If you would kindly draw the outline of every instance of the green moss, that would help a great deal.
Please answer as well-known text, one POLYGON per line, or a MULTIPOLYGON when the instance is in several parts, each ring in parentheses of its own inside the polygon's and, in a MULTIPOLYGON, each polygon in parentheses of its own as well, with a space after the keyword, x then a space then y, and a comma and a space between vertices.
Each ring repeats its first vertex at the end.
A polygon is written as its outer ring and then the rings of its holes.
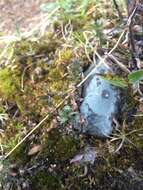
POLYGON ((62 131, 61 133, 62 127, 59 131, 59 129, 54 129, 50 132, 48 136, 45 133, 45 138, 43 142, 43 146, 42 151, 39 155, 38 160, 47 160, 45 164, 45 165, 47 169, 42 169, 42 172, 39 168, 39 171, 35 172, 32 178, 32 186, 33 186, 35 190, 41 189, 50 190, 56 189, 57 190, 66 190, 68 185, 70 185, 70 182, 74 184, 77 178, 72 176, 73 172, 73 166, 69 167, 69 162, 72 157, 77 153, 78 141, 73 136, 69 135, 64 135, 62 131), (54 163, 55 167, 51 173, 49 169, 54 163), (67 178, 65 182, 62 180, 66 177, 64 176, 67 175, 67 178))
POLYGON ((18 143, 21 136, 21 132, 23 128, 23 124, 19 122, 17 122, 11 119, 10 121, 9 119, 7 126, 5 130, 5 135, 6 136, 2 137, 3 146, 5 151, 9 151, 18 143))
POLYGON ((138 151, 142 151, 143 149, 143 143, 142 138, 143 130, 142 126, 143 122, 143 117, 136 117, 134 123, 132 125, 132 131, 130 132, 135 131, 130 135, 130 139, 131 141, 134 145, 133 145, 137 150, 138 151))
POLYGON ((4 68, 0 70, 0 95, 2 98, 4 100, 15 103, 21 112, 24 112, 24 106, 22 102, 21 94, 20 89, 20 82, 18 74, 17 76, 17 71, 13 71, 13 72, 8 68, 4 68))
MULTIPOLYGON (((58 103, 63 100, 63 98, 67 93, 68 89, 69 91, 69 86, 75 83, 77 78, 79 77, 75 76, 72 78, 73 76, 72 69, 67 70, 67 66, 69 67, 72 60, 72 55, 73 57, 71 50, 66 50, 68 51, 62 50, 64 51, 60 52, 59 58, 55 61, 55 63, 51 68, 48 74, 48 87, 49 91, 53 94, 52 99, 54 105, 58 103)), ((78 63, 78 67, 80 66, 78 63)))
POLYGON ((17 91, 18 80, 17 79, 8 68, 3 68, 5 69, 1 69, 0 72, 0 93, 2 97, 6 99, 10 99, 14 97, 16 95, 17 91))
POLYGON ((0 70, 0 94, 3 100, 4 100, 14 103, 15 101, 15 103, 21 112, 23 112, 24 109, 21 97, 20 86, 20 81, 19 77, 20 79, 18 72, 17 74, 17 70, 12 71, 8 68, 4 68, 0 70))
POLYGON ((17 56, 15 55, 20 56, 30 55, 34 53, 35 53, 35 52, 37 48, 36 49, 37 45, 37 42, 31 42, 27 40, 21 40, 21 41, 16 43, 14 55, 17 56))
POLYGON ((15 136, 8 139, 7 138, 7 142, 5 142, 5 146, 4 147, 5 151, 9 151, 15 147, 15 146, 18 142, 19 138, 19 134, 16 134, 15 136))
POLYGON ((39 54, 44 53, 46 54, 52 52, 54 53, 59 46, 61 45, 62 41, 55 37, 54 34, 55 33, 49 32, 47 33, 39 40, 37 45, 35 54, 39 54))
POLYGON ((73 157, 77 150, 77 141, 72 136, 62 135, 59 130, 56 129, 52 131, 51 132, 47 138, 45 139, 44 143, 45 145, 43 149, 43 155, 47 155, 47 156, 51 162, 55 162, 53 161, 59 162, 64 161, 73 157))
POLYGON ((59 57, 57 63, 57 65, 64 64, 69 64, 73 56, 73 53, 71 49, 66 48, 64 49, 63 50, 59 52, 59 57))
POLYGON ((59 177, 57 175, 55 176, 47 171, 41 171, 37 172, 35 176, 33 176, 31 180, 33 185, 32 185, 34 190, 38 190, 42 188, 42 190, 58 190, 62 189, 60 187, 59 177))

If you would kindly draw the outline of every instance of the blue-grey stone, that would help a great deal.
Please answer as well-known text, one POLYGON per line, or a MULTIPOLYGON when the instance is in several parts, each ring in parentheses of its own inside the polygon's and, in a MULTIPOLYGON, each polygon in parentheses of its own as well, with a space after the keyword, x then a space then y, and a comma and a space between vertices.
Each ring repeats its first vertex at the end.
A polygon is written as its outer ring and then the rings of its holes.
POLYGON ((107 137, 112 133, 113 127, 113 119, 115 115, 116 115, 118 111, 119 97, 119 89, 112 85, 100 75, 98 74, 102 74, 113 73, 112 69, 106 65, 102 63, 103 64, 99 64, 96 66, 91 65, 85 74, 85 76, 89 74, 92 70, 92 75, 85 81, 83 89, 83 101, 80 107, 80 112, 83 119, 84 117, 84 122, 82 132, 101 137, 107 137))

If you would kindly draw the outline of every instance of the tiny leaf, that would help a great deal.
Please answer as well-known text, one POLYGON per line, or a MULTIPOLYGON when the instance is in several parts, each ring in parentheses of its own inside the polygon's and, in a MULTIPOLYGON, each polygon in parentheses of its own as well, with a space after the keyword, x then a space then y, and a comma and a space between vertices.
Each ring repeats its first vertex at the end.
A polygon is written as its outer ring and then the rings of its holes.
POLYGON ((139 71, 134 71, 128 75, 128 78, 129 82, 134 83, 138 82, 142 80, 143 80, 143 70, 137 70, 139 71))
POLYGON ((118 87, 123 88, 129 87, 128 86, 127 80, 126 82, 124 79, 117 76, 111 76, 113 77, 109 76, 111 77, 107 76, 102 76, 102 78, 106 80, 111 84, 118 87))

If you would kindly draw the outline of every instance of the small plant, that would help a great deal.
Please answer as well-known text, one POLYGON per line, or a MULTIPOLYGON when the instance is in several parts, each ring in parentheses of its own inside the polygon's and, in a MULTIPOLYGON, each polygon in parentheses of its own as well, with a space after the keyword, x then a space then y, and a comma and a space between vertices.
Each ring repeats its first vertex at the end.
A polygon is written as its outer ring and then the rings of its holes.
POLYGON ((115 75, 106 75, 101 77, 106 80, 111 84, 118 87, 125 88, 129 86, 129 84, 135 85, 133 84, 139 84, 143 79, 143 71, 141 68, 140 70, 134 71, 128 74, 127 79, 125 79, 121 77, 119 77, 115 75))
POLYGON ((143 70, 142 69, 135 71, 131 72, 128 76, 128 80, 132 83, 137 83, 141 81, 142 79, 143 81, 143 70))
POLYGON ((23 124, 19 123, 18 122, 15 126, 16 130, 19 131, 23 128, 23 124))
POLYGON ((91 0, 78 0, 80 1, 72 0, 58 0, 55 2, 42 4, 41 9, 44 12, 50 12, 54 9, 59 9, 60 17, 61 17, 65 20, 73 20, 78 18, 82 18, 86 17, 86 14, 85 14, 89 6, 90 5, 95 3, 97 1, 91 0))
POLYGON ((71 120, 73 116, 75 113, 76 112, 73 112, 70 106, 66 105, 66 107, 65 105, 63 109, 59 111, 59 120, 61 125, 65 125, 68 121, 69 120, 71 120))
POLYGON ((123 78, 119 77, 115 75, 106 75, 101 77, 106 80, 111 84, 117 87, 124 88, 128 87, 128 82, 123 78))
POLYGON ((141 129, 136 129, 129 132, 127 132, 125 131, 125 127, 126 127, 124 123, 121 130, 120 129, 116 129, 115 133, 112 134, 114 135, 109 138, 111 139, 110 142, 119 142, 117 143, 118 145, 115 151, 114 151, 115 153, 119 152, 119 151, 123 146, 125 143, 128 143, 132 145, 136 148, 139 149, 139 147, 135 146, 137 145, 133 143, 135 142, 131 142, 133 141, 129 139, 132 139, 129 137, 133 136, 133 134, 137 133, 143 130, 141 129))

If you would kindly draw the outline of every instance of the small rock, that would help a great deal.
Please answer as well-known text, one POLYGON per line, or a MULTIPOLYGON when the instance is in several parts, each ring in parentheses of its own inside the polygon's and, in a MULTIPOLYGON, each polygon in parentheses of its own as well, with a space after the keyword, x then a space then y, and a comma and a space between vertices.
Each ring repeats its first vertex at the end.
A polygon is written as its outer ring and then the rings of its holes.
POLYGON ((80 111, 81 115, 84 120, 82 131, 82 132, 100 137, 107 137, 111 134, 113 127, 113 120, 118 111, 119 99, 119 89, 113 86, 106 80, 102 78, 99 74, 102 74, 113 73, 112 69, 107 66, 108 65, 102 64, 96 66, 96 67, 92 65, 91 66, 87 71, 87 73, 85 73, 85 77, 89 72, 93 71, 93 74, 85 81, 83 91, 83 96, 84 98, 82 103, 80 107, 80 111))
POLYGON ((74 163, 78 165, 85 165, 89 163, 93 165, 95 161, 96 155, 96 153, 93 147, 89 146, 86 146, 88 147, 84 147, 86 148, 78 154, 72 159, 71 159, 70 163, 74 163))

